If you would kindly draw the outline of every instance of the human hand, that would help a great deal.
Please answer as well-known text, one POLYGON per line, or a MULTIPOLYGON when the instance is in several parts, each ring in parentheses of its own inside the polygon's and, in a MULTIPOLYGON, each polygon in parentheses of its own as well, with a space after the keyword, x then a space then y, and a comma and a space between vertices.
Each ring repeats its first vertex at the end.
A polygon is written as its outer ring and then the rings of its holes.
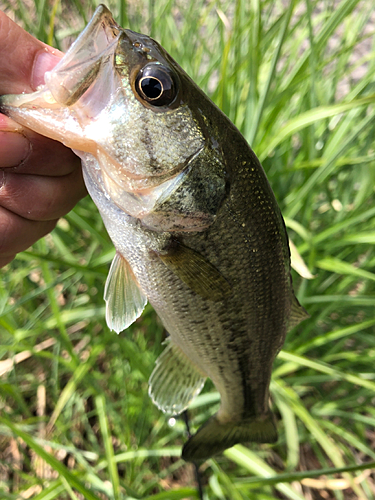
MULTIPOLYGON (((0 113, 0 268, 10 262, 18 252, 23 251, 54 228, 58 219, 70 211, 79 200, 86 195, 79 158, 69 149, 57 142, 39 135, 17 124, 0 113)), ((0 95, 35 91, 37 86, 44 83, 44 73, 55 66, 63 54, 37 40, 10 20, 4 13, 0 11, 0 95)))

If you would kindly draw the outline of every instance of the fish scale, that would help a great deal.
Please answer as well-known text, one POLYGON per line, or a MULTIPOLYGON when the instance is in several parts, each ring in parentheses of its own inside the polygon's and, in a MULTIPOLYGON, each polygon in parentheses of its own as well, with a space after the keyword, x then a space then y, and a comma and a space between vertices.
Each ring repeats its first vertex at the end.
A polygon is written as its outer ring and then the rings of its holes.
POLYGON ((169 339, 150 377, 149 394, 157 406, 166 413, 178 414, 185 410, 210 377, 221 397, 220 409, 185 444, 182 455, 186 460, 206 459, 237 443, 276 441, 277 435, 274 418, 269 407, 269 387, 273 362, 284 341, 288 329, 308 316, 294 296, 290 272, 290 259, 287 235, 280 211, 261 165, 241 134, 228 119, 204 94, 161 46, 147 36, 117 26, 106 6, 99 6, 91 21, 57 66, 45 75, 46 85, 33 94, 0 98, 1 111, 25 126, 64 143, 81 157, 86 186, 102 217, 116 252, 105 286, 106 318, 109 327, 120 333, 140 316, 147 301, 152 304, 169 334, 169 339))

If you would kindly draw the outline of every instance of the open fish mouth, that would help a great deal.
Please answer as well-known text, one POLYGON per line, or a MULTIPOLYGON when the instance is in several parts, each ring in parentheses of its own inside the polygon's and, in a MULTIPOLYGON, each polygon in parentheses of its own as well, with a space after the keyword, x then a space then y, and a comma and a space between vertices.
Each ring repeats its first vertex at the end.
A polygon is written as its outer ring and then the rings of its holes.
MULTIPOLYGON (((21 108, 32 107, 33 111, 39 106, 56 111, 60 106, 69 107, 75 104, 90 89, 89 95, 85 96, 85 100, 81 103, 82 107, 90 108, 90 116, 95 115, 108 104, 106 97, 113 94, 112 89, 108 87, 113 79, 113 70, 115 53, 120 37, 126 36, 125 32, 117 25, 108 9, 101 4, 95 12, 94 16, 58 64, 50 71, 45 73, 45 85, 40 86, 36 92, 28 94, 2 96, 0 103, 2 110, 8 107, 21 108), (106 91, 103 93, 102 82, 97 89, 95 83, 106 81, 106 91), (97 78, 101 72, 101 79, 97 78), (106 72, 110 73, 108 75, 102 74, 106 72)), ((119 82, 114 82, 117 87, 119 82)))
POLYGON ((45 78, 46 85, 55 101, 66 106, 71 106, 89 89, 97 77, 100 70, 108 63, 113 68, 112 60, 120 37, 125 35, 124 31, 115 22, 107 8, 101 5, 96 11, 89 23, 70 48, 64 57, 55 67, 52 71, 46 73, 45 78))

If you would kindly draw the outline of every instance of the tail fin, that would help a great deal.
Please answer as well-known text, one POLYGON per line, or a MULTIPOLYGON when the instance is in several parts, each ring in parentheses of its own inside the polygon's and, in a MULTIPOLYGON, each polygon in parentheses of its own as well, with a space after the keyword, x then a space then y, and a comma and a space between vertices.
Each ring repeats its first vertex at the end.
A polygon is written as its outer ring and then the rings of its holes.
POLYGON ((237 423, 230 422, 222 424, 216 415, 210 418, 187 442, 184 446, 182 452, 182 458, 187 461, 205 460, 237 444, 249 442, 268 443, 272 443, 277 441, 277 432, 272 413, 268 413, 266 417, 256 417, 237 423))

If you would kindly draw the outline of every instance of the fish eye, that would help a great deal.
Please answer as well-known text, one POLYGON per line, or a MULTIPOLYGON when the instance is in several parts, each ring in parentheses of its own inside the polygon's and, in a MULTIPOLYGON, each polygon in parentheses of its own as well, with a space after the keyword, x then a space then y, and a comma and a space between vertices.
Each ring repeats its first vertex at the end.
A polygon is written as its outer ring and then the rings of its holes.
POLYGON ((148 103, 154 106, 167 106, 173 102, 177 94, 177 86, 171 72, 165 67, 155 63, 151 63, 142 68, 137 75, 135 82, 135 88, 139 96, 148 103))

